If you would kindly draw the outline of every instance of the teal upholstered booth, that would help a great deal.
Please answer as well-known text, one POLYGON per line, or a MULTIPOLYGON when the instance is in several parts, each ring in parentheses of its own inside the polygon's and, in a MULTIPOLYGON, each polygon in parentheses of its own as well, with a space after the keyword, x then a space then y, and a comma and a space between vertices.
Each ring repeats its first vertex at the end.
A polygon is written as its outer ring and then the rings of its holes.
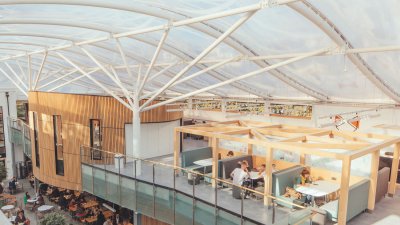
POLYGON ((236 168, 238 167, 238 163, 244 160, 246 160, 248 163, 250 168, 253 168, 252 156, 250 155, 244 155, 242 156, 238 156, 222 159, 218 161, 218 177, 222 179, 229 179, 230 177, 231 172, 236 168))
MULTIPOLYGON (((282 196, 284 195, 286 191, 286 187, 294 187, 295 181, 296 179, 300 174, 304 167, 298 165, 282 170, 278 171, 272 174, 272 193, 279 199, 280 199, 297 204, 300 204, 304 202, 304 198, 299 200, 286 197, 282 196)), ((293 208, 293 206, 289 204, 279 201, 276 203, 284 207, 293 208)))
MULTIPOLYGON (((359 214, 367 209, 368 205, 368 200, 370 181, 367 179, 365 179, 351 186, 350 185, 349 193, 347 211, 347 216, 346 221, 348 221, 359 214)), ((338 211, 339 203, 340 199, 338 200, 332 201, 320 207, 320 209, 326 210, 328 215, 328 219, 333 221, 337 221, 338 217, 338 211)))
POLYGON ((194 164, 194 162, 200 160, 210 158, 212 158, 212 148, 210 147, 206 147, 204 148, 196 149, 182 152, 181 155, 181 167, 188 169, 195 170, 202 168, 203 167, 194 164))

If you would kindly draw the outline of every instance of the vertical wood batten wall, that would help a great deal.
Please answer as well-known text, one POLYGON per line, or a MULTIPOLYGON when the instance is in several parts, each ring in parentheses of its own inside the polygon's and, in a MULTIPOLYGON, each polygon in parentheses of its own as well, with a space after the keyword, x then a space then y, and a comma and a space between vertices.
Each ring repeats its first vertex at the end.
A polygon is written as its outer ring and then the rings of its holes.
MULTIPOLYGON (((34 144, 32 144, 32 149, 33 171, 35 176, 43 182, 60 187, 76 190, 81 190, 80 145, 90 146, 90 119, 100 119, 102 132, 102 149, 109 151, 124 154, 125 148, 125 133, 124 129, 126 123, 132 123, 132 112, 112 97, 104 96, 36 92, 30 92, 28 97, 29 103, 30 117, 32 117, 32 112, 36 112, 38 121, 38 139, 40 163, 40 168, 36 167, 36 162, 34 144), (62 122, 62 130, 64 153, 63 151, 64 163, 64 176, 56 175, 55 164, 54 139, 53 130, 53 115, 60 115, 62 122)), ((141 113, 141 123, 163 122, 179 120, 183 117, 183 112, 166 112, 167 106, 163 106, 152 110, 141 113)), ((33 134, 31 131, 31 137, 34 141, 33 134)), ((33 129, 32 123, 30 128, 33 129)))

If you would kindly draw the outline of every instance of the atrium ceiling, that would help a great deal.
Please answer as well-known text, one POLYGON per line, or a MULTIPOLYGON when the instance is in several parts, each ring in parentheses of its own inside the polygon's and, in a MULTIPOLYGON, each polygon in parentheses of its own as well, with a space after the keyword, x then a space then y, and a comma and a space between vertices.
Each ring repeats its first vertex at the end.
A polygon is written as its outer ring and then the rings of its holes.
POLYGON ((23 93, 30 91, 51 91, 69 93, 105 94, 119 97, 156 99, 163 96, 172 102, 198 96, 216 98, 274 99, 325 102, 346 102, 390 104, 400 103, 400 0, 310 0, 306 1, 288 0, 237 0, 233 1, 219 0, 158 0, 146 1, 118 0, 1 0, 0 5, 0 88, 16 87, 23 93))

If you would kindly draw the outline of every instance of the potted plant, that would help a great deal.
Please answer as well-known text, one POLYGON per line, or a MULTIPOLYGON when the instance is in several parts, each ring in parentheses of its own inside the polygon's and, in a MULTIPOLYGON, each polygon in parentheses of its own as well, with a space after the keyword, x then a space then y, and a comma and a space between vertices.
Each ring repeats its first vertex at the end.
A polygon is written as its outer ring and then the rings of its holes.
POLYGON ((55 212, 47 214, 46 214, 42 220, 40 221, 40 225, 66 225, 66 220, 65 216, 59 213, 55 212))

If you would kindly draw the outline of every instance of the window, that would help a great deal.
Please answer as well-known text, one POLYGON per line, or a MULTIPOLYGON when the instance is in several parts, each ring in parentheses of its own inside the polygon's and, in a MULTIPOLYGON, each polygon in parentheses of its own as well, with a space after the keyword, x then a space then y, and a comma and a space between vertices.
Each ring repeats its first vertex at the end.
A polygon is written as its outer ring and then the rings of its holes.
POLYGON ((56 174, 59 175, 64 175, 64 168, 63 149, 62 130, 62 125, 61 116, 59 115, 54 115, 53 118, 54 141, 55 147, 55 152, 56 170, 56 174))
POLYGON ((38 123, 37 112, 33 112, 32 115, 33 122, 33 126, 34 144, 34 149, 35 155, 36 167, 40 167, 40 157, 39 153, 38 136, 38 123))
POLYGON ((102 146, 101 142, 102 142, 101 124, 99 119, 90 119, 90 145, 92 148, 92 152, 91 150, 93 160, 101 160, 102 158, 102 154, 100 150, 101 150, 102 146))

